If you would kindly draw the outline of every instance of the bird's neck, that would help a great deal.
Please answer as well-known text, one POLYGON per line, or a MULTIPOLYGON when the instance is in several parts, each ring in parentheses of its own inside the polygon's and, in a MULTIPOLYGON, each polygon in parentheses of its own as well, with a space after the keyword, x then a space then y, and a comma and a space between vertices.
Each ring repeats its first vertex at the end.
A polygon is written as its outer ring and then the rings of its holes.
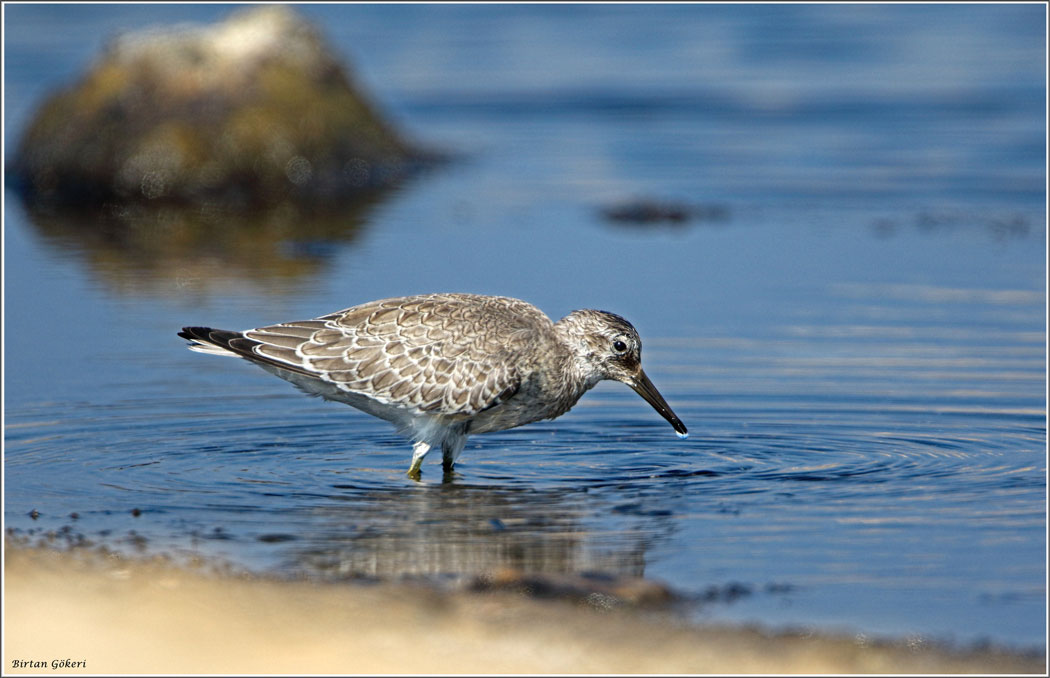
POLYGON ((576 400, 603 378, 595 369, 592 351, 584 331, 577 324, 567 321, 570 315, 553 325, 559 341, 564 350, 565 370, 570 377, 565 383, 571 384, 576 400))

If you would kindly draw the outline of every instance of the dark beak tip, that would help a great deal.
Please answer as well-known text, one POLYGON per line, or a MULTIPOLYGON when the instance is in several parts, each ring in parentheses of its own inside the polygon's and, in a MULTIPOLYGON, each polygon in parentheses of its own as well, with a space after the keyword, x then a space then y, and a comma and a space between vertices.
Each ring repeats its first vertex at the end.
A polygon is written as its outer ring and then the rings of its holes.
POLYGON ((684 439, 688 437, 688 429, 674 413, 656 388, 644 373, 640 369, 634 380, 627 382, 629 386, 633 389, 666 419, 672 426, 679 438, 684 439))

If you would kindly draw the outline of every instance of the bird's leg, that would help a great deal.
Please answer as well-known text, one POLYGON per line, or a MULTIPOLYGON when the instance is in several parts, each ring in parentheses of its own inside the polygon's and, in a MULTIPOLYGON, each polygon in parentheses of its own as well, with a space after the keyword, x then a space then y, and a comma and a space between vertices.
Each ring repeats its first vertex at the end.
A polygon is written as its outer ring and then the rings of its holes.
POLYGON ((417 479, 421 476, 421 465, 424 458, 430 449, 430 445, 422 441, 418 441, 413 446, 413 455, 411 464, 407 474, 410 478, 417 479))
POLYGON ((455 462, 463 448, 467 437, 465 433, 460 432, 454 435, 450 435, 445 438, 442 443, 443 470, 447 474, 452 472, 455 462))

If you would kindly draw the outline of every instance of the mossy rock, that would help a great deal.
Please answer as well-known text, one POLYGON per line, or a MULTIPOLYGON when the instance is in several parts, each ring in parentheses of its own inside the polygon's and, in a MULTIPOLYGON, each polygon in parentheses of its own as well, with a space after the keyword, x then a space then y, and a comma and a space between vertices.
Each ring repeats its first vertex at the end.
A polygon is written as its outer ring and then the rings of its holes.
POLYGON ((74 85, 51 96, 37 111, 22 138, 12 166, 15 184, 30 203, 86 205, 126 202, 186 204, 219 202, 227 206, 261 207, 291 201, 343 204, 373 189, 396 182, 434 158, 405 141, 359 90, 316 29, 296 12, 280 5, 238 11, 221 23, 205 27, 154 29, 127 34, 112 40, 97 63, 74 85))

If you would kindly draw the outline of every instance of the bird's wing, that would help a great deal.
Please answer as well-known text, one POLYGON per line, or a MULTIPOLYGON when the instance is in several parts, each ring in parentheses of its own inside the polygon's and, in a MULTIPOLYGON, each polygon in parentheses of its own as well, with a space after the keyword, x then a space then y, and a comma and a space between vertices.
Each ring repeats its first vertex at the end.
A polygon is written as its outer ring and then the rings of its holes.
POLYGON ((440 411, 446 416, 470 416, 503 402, 515 393, 524 377, 511 345, 529 340, 528 333, 551 323, 544 314, 525 302, 485 304, 486 297, 468 297, 464 295, 428 295, 371 302, 308 321, 286 323, 245 331, 242 336, 251 342, 249 357, 330 383, 339 389, 418 412, 440 411))

